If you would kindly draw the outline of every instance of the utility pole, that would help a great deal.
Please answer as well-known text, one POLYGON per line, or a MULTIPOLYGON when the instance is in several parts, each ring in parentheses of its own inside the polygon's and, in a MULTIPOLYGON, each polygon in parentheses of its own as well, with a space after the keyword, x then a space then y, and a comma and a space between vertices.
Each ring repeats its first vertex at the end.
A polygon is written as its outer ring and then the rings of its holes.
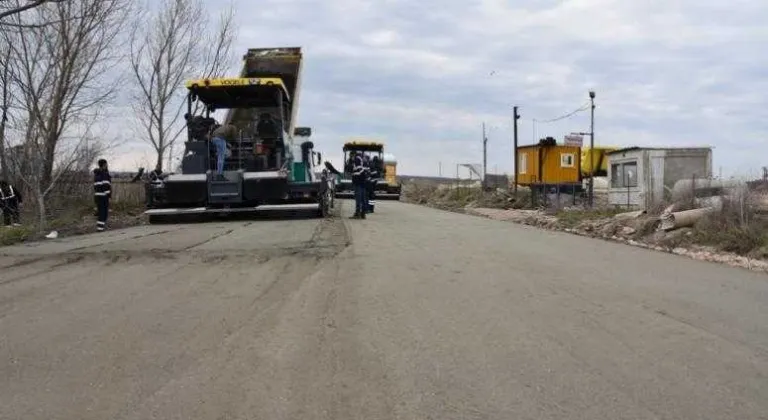
POLYGON ((439 162, 439 177, 442 177, 442 162, 439 162))
POLYGON ((594 101, 596 96, 595 91, 591 90, 590 89, 589 94, 591 106, 591 113, 590 136, 590 151, 589 155, 590 173, 589 181, 588 200, 588 204, 591 209, 593 207, 594 199, 594 119, 595 105, 594 101))
POLYGON ((483 146, 483 172, 482 187, 484 192, 487 186, 486 182, 487 174, 487 142, 488 140, 486 134, 486 129, 484 121, 482 124, 483 146))
POLYGON ((514 191, 515 197, 517 197, 518 185, 518 134, 518 121, 520 117, 518 113, 518 106, 513 106, 513 119, 514 135, 513 139, 514 171, 513 177, 514 187, 514 191))

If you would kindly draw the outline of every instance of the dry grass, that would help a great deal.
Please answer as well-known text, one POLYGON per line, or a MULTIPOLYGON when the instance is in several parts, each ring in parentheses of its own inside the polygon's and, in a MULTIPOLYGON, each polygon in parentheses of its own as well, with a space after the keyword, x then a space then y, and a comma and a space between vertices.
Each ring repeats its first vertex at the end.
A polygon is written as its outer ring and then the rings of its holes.
MULTIPOLYGON (((38 208, 33 197, 26 194, 21 209, 21 227, 0 229, 0 245, 6 245, 40 238, 51 230, 57 230, 60 234, 69 235, 94 231, 95 223, 95 206, 93 195, 92 184, 87 183, 72 185, 66 185, 48 196, 46 207, 46 220, 44 225, 40 224, 38 208)), ((116 181, 113 184, 113 194, 110 206, 110 214, 109 225, 116 228, 143 223, 142 213, 144 209, 144 185, 140 183, 132 183, 116 181)))
POLYGON ((712 213, 699 220, 693 227, 692 241, 699 243, 713 246, 723 251, 761 258, 768 256, 768 217, 758 213, 750 203, 750 194, 723 198, 723 206, 721 210, 712 213))
POLYGON ((585 221, 591 221, 611 218, 617 214, 624 212, 626 210, 609 207, 596 207, 592 209, 586 209, 564 210, 560 211, 555 214, 560 224, 565 227, 574 227, 585 221))
POLYGON ((520 189, 516 198, 512 192, 503 190, 483 191, 480 187, 472 186, 439 185, 434 183, 416 181, 403 184, 403 200, 409 202, 447 210, 459 211, 468 206, 478 207, 507 209, 512 208, 526 208, 530 206, 531 200, 530 191, 526 189, 520 189))

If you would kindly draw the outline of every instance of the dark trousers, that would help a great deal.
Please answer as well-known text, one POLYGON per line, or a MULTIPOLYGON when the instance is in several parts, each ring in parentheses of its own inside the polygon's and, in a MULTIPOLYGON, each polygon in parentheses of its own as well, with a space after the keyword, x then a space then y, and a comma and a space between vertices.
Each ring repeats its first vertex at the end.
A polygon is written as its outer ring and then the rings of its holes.
POLYGON ((361 182, 359 183, 354 183, 355 203, 355 215, 364 215, 367 211, 367 192, 366 183, 361 182))
POLYGON ((377 183, 377 181, 373 180, 375 181, 369 181, 367 185, 367 193, 366 208, 370 211, 372 212, 375 204, 375 191, 377 183))
POLYGON ((4 223, 7 227, 12 223, 20 224, 19 207, 18 199, 14 197, 14 198, 5 199, 2 203, 2 207, 4 223))
POLYGON ((105 229, 108 216, 109 206, 109 198, 105 196, 96 196, 97 214, 97 229, 101 230, 105 229))

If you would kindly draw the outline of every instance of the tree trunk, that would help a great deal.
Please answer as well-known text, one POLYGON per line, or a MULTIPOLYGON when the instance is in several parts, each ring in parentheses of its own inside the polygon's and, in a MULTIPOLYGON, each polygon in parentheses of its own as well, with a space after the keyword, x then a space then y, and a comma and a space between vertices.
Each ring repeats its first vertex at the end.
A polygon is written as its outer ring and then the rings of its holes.
POLYGON ((162 172, 163 166, 163 165, 164 151, 160 150, 162 151, 158 151, 157 155, 156 168, 159 168, 162 172))
POLYGON ((41 233, 45 230, 47 223, 46 208, 45 201, 45 197, 42 191, 38 191, 36 195, 37 205, 38 203, 38 208, 39 226, 38 228, 41 233))
POLYGON ((57 139, 50 137, 48 137, 43 147, 43 154, 42 158, 43 160, 40 188, 45 189, 49 187, 52 183, 55 160, 55 152, 57 139))
POLYGON ((7 109, 3 109, 0 118, 0 174, 5 181, 9 182, 13 182, 10 178, 10 174, 6 154, 6 145, 5 136, 7 116, 7 109))

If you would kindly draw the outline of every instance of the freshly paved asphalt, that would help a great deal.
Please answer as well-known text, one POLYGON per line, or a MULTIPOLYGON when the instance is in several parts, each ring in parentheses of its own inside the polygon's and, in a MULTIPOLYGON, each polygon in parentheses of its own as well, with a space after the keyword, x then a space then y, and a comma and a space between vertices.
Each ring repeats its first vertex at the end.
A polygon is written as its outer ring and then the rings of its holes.
POLYGON ((768 276, 607 242, 395 202, 379 202, 377 212, 366 220, 326 219, 236 221, 142 227, 0 249, 0 419, 367 419, 611 419, 768 419, 768 276))

